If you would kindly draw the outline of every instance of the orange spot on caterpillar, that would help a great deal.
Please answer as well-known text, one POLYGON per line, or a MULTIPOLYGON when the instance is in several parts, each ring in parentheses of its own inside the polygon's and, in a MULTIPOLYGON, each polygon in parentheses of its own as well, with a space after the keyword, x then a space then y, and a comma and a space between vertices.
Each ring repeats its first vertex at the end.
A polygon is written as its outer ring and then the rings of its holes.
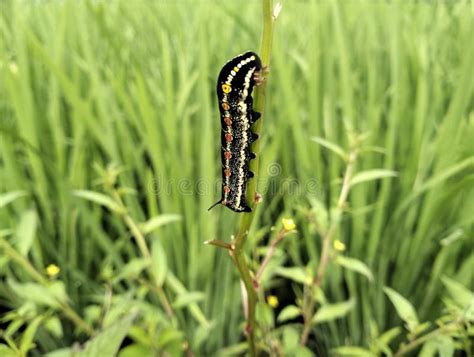
POLYGON ((231 175, 231 171, 229 169, 225 169, 224 172, 224 173, 226 177, 230 177, 231 175))
POLYGON ((224 186, 223 190, 224 190, 225 193, 229 193, 230 192, 230 188, 228 186, 224 186))
POLYGON ((222 108, 225 110, 229 110, 230 108, 229 104, 227 102, 223 102, 222 104, 222 108))
POLYGON ((231 142, 233 138, 231 134, 227 133, 225 135, 225 139, 227 142, 231 142))
POLYGON ((225 120, 225 122, 229 127, 232 123, 232 122, 230 118, 231 117, 225 117, 224 122, 225 120))
POLYGON ((225 151, 224 154, 225 159, 230 160, 232 156, 231 152, 229 151, 225 151))

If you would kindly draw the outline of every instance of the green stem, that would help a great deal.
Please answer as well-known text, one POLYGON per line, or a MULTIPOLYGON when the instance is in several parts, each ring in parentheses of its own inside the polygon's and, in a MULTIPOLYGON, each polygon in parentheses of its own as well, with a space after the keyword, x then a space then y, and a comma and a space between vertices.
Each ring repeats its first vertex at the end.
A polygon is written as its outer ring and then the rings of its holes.
POLYGON ((455 329, 458 325, 462 323, 461 318, 448 324, 440 327, 427 334, 416 339, 405 345, 402 345, 399 349, 395 354, 394 357, 399 357, 404 355, 416 348, 427 341, 439 335, 443 335, 445 333, 450 332, 453 328, 455 329))
MULTIPOLYGON (((234 249, 232 253, 235 263, 245 287, 247 294, 247 318, 246 331, 248 342, 250 356, 257 356, 257 350, 255 340, 255 331, 256 327, 255 318, 255 312, 257 297, 253 282, 253 278, 245 257, 244 250, 247 234, 254 217, 257 202, 255 198, 256 193, 259 169, 259 162, 260 140, 253 142, 251 150, 256 154, 256 158, 250 162, 250 169, 255 175, 253 179, 249 181, 247 192, 247 200, 252 208, 252 212, 243 214, 238 233, 234 240, 234 249)), ((260 56, 263 66, 268 68, 270 61, 274 23, 275 18, 272 15, 272 0, 262 0, 263 10, 263 27, 261 49, 260 56)), ((254 125, 253 130, 256 134, 260 134, 263 123, 265 104, 267 79, 262 84, 256 88, 254 98, 254 110, 261 113, 261 117, 254 125)))
MULTIPOLYGON (((143 257, 150 262, 152 261, 152 257, 147 245, 146 240, 139 227, 133 218, 125 211, 122 215, 124 221, 130 230, 136 242, 143 257)), ((152 268, 148 268, 148 272, 152 279, 155 284, 154 285, 156 289, 155 291, 166 313, 170 318, 174 316, 173 310, 169 302, 163 287, 159 284, 157 282, 156 276, 152 268)), ((119 193, 115 190, 113 190, 113 195, 115 200, 123 207, 125 206, 121 198, 119 193)))
MULTIPOLYGON (((0 239, 0 248, 3 248, 5 254, 22 267, 31 278, 43 286, 48 287, 49 285, 49 281, 35 269, 33 265, 28 261, 26 257, 17 252, 8 242, 3 239, 0 239)), ((73 322, 76 326, 84 331, 89 335, 93 335, 94 331, 92 327, 85 321, 66 303, 62 301, 57 300, 61 310, 67 318, 73 322)))
POLYGON ((313 293, 318 289, 322 282, 330 259, 330 251, 331 243, 337 231, 337 229, 347 201, 350 189, 350 182, 353 176, 354 164, 357 158, 358 154, 357 148, 353 148, 350 152, 340 194, 338 200, 334 215, 332 218, 330 226, 323 238, 323 244, 319 263, 316 277, 313 280, 311 286, 305 287, 303 308, 304 314, 304 321, 303 332, 299 343, 304 346, 307 342, 311 328, 313 315, 315 311, 316 304, 316 300, 313 293))

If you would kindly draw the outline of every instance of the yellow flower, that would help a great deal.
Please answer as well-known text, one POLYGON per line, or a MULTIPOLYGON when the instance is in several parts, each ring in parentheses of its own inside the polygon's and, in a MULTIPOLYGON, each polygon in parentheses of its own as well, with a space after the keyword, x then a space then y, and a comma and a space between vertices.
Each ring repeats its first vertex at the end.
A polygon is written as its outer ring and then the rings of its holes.
POLYGON ((341 252, 345 250, 346 249, 346 245, 344 243, 339 240, 335 240, 333 244, 335 250, 339 252, 341 252))
POLYGON ((268 296, 267 297, 267 302, 270 307, 274 308, 278 307, 279 303, 278 297, 274 295, 270 295, 268 296))
POLYGON ((55 264, 51 264, 46 267, 46 272, 48 276, 52 278, 56 276, 60 272, 60 268, 56 265, 55 264))
POLYGON ((296 226, 293 219, 285 218, 282 219, 283 226, 286 231, 290 231, 295 229, 296 227, 296 226))

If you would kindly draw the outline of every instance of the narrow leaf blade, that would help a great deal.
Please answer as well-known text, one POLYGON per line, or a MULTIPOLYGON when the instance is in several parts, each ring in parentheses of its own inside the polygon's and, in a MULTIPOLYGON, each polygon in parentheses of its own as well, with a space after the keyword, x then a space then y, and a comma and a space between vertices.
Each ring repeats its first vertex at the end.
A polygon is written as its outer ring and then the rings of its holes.
POLYGON ((321 137, 315 136, 310 139, 313 141, 330 150, 334 153, 340 157, 345 161, 346 161, 348 156, 346 152, 339 146, 338 145, 323 138, 321 137))
POLYGON ((179 215, 173 214, 162 214, 164 215, 159 215, 152 218, 145 222, 141 225, 141 229, 144 234, 148 234, 152 232, 162 226, 167 224, 181 220, 183 218, 179 215))
POLYGON ((363 171, 358 173, 352 178, 350 182, 350 186, 353 186, 357 184, 369 181, 374 180, 398 176, 398 173, 394 171, 390 170, 380 169, 373 169, 375 170, 371 170, 363 171))
POLYGON ((106 195, 94 191, 84 190, 73 190, 73 194, 77 197, 83 198, 92 202, 100 205, 106 207, 112 211, 117 213, 121 213, 123 211, 121 206, 116 203, 113 199, 106 195))
POLYGON ((404 297, 400 294, 394 290, 388 287, 382 288, 394 306, 400 318, 407 323, 409 330, 413 331, 419 323, 419 321, 415 310, 411 303, 404 297))
POLYGON ((22 197, 26 196, 28 193, 25 191, 12 191, 0 195, 0 209, 19 198, 22 197))
POLYGON ((373 275, 371 271, 367 265, 358 259, 346 257, 341 255, 340 255, 336 258, 335 262, 339 265, 345 268, 361 274, 367 277, 368 280, 372 282, 373 280, 373 275))
POLYGON ((318 310, 311 321, 315 324, 330 321, 346 316, 355 306, 355 299, 351 299, 340 303, 330 304, 324 305, 318 309, 318 310))

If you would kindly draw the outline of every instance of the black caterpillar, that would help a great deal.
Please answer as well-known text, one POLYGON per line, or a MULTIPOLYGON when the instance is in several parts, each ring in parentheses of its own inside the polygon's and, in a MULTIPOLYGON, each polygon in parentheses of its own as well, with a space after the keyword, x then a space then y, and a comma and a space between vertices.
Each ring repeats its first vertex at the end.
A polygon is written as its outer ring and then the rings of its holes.
POLYGON ((248 179, 254 176, 253 172, 249 170, 249 164, 251 159, 255 158, 255 154, 251 152, 250 146, 258 137, 251 129, 252 124, 260 117, 261 113, 253 111, 253 104, 252 91, 262 67, 261 61, 257 54, 249 51, 234 58, 225 64, 219 74, 217 84, 217 94, 222 128, 221 139, 222 148, 221 152, 222 168, 222 198, 208 209, 210 210, 219 203, 236 212, 251 212, 252 210, 246 201, 246 195, 248 179))

